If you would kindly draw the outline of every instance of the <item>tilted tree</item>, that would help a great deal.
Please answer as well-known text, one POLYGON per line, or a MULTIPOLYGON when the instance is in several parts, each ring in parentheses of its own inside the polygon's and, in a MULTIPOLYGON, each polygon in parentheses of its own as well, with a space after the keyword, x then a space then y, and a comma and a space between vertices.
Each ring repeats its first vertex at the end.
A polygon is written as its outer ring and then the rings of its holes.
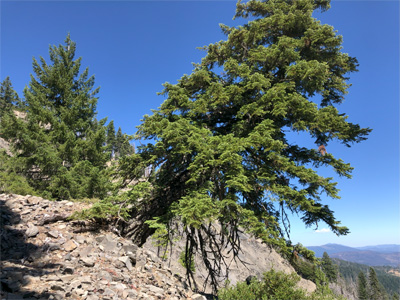
POLYGON ((160 234, 168 238, 171 221, 179 219, 182 223, 186 234, 188 253, 200 251, 205 264, 209 268, 211 281, 215 284, 218 273, 213 271, 222 260, 220 251, 226 243, 238 253, 238 231, 243 228, 261 237, 266 242, 286 249, 285 233, 289 231, 288 212, 299 214, 307 227, 325 222, 337 236, 350 232, 334 217, 334 213, 323 201, 322 194, 335 199, 339 198, 336 182, 317 174, 317 167, 330 167, 340 176, 351 178, 352 167, 336 156, 341 154, 318 151, 319 146, 337 142, 347 146, 365 140, 370 130, 349 122, 345 113, 340 113, 337 106, 342 103, 348 87, 348 73, 357 71, 357 60, 342 52, 342 38, 331 26, 322 24, 311 15, 318 8, 329 9, 329 0, 252 0, 246 3, 238 3, 235 17, 252 18, 247 24, 237 27, 220 26, 228 39, 205 47, 207 54, 190 75, 185 75, 175 84, 165 83, 162 94, 167 98, 158 110, 145 117, 137 132, 137 138, 154 141, 139 148, 139 154, 124 162, 120 169, 128 176, 140 176, 144 166, 151 166, 152 172, 148 180, 154 188, 145 202, 133 212, 137 217, 128 228, 133 238, 140 244, 144 239, 141 233, 148 233, 142 223, 154 218, 148 224, 160 234), (307 148, 290 139, 292 132, 308 134, 315 142, 315 148, 307 148), (222 247, 215 242, 216 231, 223 240, 222 247), (222 227, 214 226, 218 221, 222 227))
POLYGON ((94 89, 94 76, 89 76, 88 68, 80 72, 81 58, 75 59, 76 43, 72 41, 68 35, 65 41, 65 45, 53 46, 49 47, 50 64, 46 63, 44 58, 40 56, 39 63, 34 57, 33 62, 33 73, 29 86, 24 91, 24 108, 26 115, 23 119, 12 116, 2 119, 2 135, 12 142, 18 162, 22 164, 23 173, 34 187, 40 191, 44 191, 57 198, 104 196, 104 190, 100 183, 105 181, 102 175, 107 155, 103 146, 106 137, 104 124, 105 120, 99 121, 95 120, 97 100, 95 96, 99 89, 94 89))

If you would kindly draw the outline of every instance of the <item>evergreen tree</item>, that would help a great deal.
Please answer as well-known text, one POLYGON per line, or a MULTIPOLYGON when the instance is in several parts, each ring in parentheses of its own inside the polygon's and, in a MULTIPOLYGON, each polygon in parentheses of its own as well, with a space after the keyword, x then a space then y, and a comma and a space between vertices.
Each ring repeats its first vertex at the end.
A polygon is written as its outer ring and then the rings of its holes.
POLYGON ((367 280, 363 272, 360 272, 358 276, 358 296, 359 300, 368 300, 367 284, 367 280))
POLYGON ((376 274, 375 270, 371 267, 369 269, 368 283, 369 281, 369 299, 374 300, 378 300, 383 299, 383 294, 384 294, 376 274))
POLYGON ((81 58, 74 60, 76 45, 68 35, 65 41, 65 45, 51 46, 49 50, 51 64, 46 63, 45 59, 41 56, 39 62, 33 58, 33 68, 35 76, 31 74, 31 81, 28 88, 24 89, 26 116, 23 120, 11 115, 2 122, 2 134, 13 143, 18 160, 24 165, 24 174, 35 188, 41 191, 45 191, 55 198, 69 198, 101 196, 105 191, 99 185, 85 191, 81 176, 100 176, 105 165, 106 157, 103 146, 105 142, 105 120, 99 121, 95 120, 98 88, 94 89, 94 76, 89 77, 88 67, 80 74, 81 58))
POLYGON ((398 293, 394 293, 392 297, 393 300, 400 300, 399 294, 398 293))
POLYGON ((116 135, 115 142, 116 147, 115 153, 116 151, 116 157, 123 157, 130 154, 134 153, 134 148, 129 142, 132 138, 128 135, 122 133, 121 127, 119 127, 116 135))
POLYGON ((114 121, 112 120, 107 126, 107 139, 106 144, 107 142, 107 150, 110 154, 110 158, 113 158, 115 154, 116 144, 116 139, 115 132, 114 121))
POLYGON ((352 167, 329 151, 328 143, 337 142, 348 146, 366 139, 370 131, 347 121, 347 116, 336 108, 343 100, 349 86, 347 75, 357 70, 357 60, 341 51, 342 39, 331 26, 323 25, 311 15, 316 8, 329 9, 329 0, 272 0, 264 1, 252 0, 246 3, 238 3, 235 17, 252 18, 247 24, 236 28, 220 25, 228 39, 205 47, 207 54, 190 75, 185 75, 175 84, 165 83, 163 94, 168 99, 150 116, 145 116, 136 137, 153 141, 139 148, 140 155, 132 157, 132 165, 124 164, 124 175, 141 176, 145 167, 152 166, 152 175, 148 178, 154 190, 143 204, 134 208, 140 222, 135 221, 130 228, 133 239, 140 243, 144 240, 140 233, 150 233, 141 223, 153 217, 147 224, 168 240, 171 236, 171 222, 178 219, 183 222, 188 251, 200 251, 205 264, 209 269, 210 280, 214 284, 221 268, 220 244, 215 242, 218 237, 233 248, 233 253, 238 253, 238 228, 244 228, 260 237, 266 242, 288 251, 284 237, 289 228, 287 213, 298 213, 307 227, 324 222, 338 235, 347 234, 349 230, 337 221, 332 210, 321 199, 322 192, 332 198, 339 198, 338 189, 332 179, 318 175, 316 168, 329 166, 340 176, 351 178, 352 167), (293 132, 308 134, 315 142, 315 147, 307 148, 290 139, 293 132), (317 151, 323 144, 325 151, 317 151), (220 223, 220 227, 214 225, 216 221, 220 223))
POLYGON ((321 266, 323 271, 327 277, 330 282, 336 282, 338 275, 338 271, 337 267, 332 261, 327 253, 328 252, 324 252, 321 261, 321 266))
POLYGON ((1 83, 0 88, 0 118, 8 111, 10 111, 15 107, 19 106, 20 102, 18 95, 13 88, 12 85, 11 81, 9 77, 6 77, 4 81, 1 83))

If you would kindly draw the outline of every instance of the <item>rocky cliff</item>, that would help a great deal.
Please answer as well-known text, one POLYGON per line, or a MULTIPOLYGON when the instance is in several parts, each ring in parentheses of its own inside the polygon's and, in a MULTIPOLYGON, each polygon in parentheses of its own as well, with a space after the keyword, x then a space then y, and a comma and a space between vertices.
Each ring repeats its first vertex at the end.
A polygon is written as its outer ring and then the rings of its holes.
MULTIPOLYGON (((212 300, 212 295, 201 293, 194 293, 189 287, 184 276, 185 270, 177 260, 184 246, 178 242, 165 257, 150 239, 143 247, 139 247, 121 236, 106 224, 77 221, 71 221, 67 218, 74 212, 90 206, 91 204, 66 201, 49 201, 38 197, 0 194, 1 238, 1 299, 80 299, 84 300, 107 299, 183 299, 204 300, 208 297, 212 300)), ((274 250, 251 237, 243 235, 241 239, 241 249, 240 258, 242 262, 232 262, 229 268, 228 277, 231 283, 243 280, 249 275, 261 276, 263 272, 272 268, 286 272, 294 272, 293 268, 274 250)), ((201 287, 205 274, 198 259, 196 259, 196 277, 201 291, 210 292, 210 286, 201 287)), ((310 292, 316 289, 311 281, 302 280, 301 286, 310 292)))

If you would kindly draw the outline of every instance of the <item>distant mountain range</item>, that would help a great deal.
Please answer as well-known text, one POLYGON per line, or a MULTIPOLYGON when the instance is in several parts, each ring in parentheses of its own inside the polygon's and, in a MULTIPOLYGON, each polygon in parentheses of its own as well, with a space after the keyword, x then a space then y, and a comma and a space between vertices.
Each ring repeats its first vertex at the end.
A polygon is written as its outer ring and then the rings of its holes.
POLYGON ((347 261, 363 264, 370 266, 387 266, 400 267, 400 245, 393 244, 387 245, 382 245, 359 247, 350 247, 338 244, 328 244, 320 246, 312 246, 306 247, 315 252, 316 257, 322 257, 323 253, 327 252, 330 257, 338 258, 347 261))

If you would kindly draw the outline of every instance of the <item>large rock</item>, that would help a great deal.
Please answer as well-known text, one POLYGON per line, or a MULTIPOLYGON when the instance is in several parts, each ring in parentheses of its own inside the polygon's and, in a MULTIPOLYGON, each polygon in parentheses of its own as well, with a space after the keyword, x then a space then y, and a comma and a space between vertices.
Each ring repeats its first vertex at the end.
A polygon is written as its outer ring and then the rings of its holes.
MULTIPOLYGON (((222 265, 222 273, 218 280, 220 286, 223 286, 228 279, 231 285, 246 281, 247 276, 255 276, 261 280, 264 272, 274 269, 276 271, 281 271, 287 274, 295 273, 294 269, 287 260, 286 260, 271 247, 265 244, 260 240, 253 237, 245 233, 240 233, 240 245, 241 249, 236 260, 232 252, 225 248, 222 252, 229 269, 222 265)), ((168 256, 164 263, 171 269, 173 273, 184 274, 187 272, 180 263, 180 254, 184 251, 185 241, 183 232, 178 232, 176 236, 182 236, 181 240, 175 241, 173 247, 163 248, 155 246, 154 240, 149 239, 142 247, 165 258, 165 253, 168 253, 168 256)), ((204 287, 204 278, 207 278, 208 273, 202 261, 201 255, 197 254, 194 259, 195 261, 195 279, 199 287, 204 287)), ((301 279, 297 287, 305 289, 309 294, 316 290, 316 285, 309 280, 301 279)), ((212 293, 212 286, 208 283, 202 291, 208 293, 212 293)), ((216 225, 216 231, 219 225, 216 225)))

